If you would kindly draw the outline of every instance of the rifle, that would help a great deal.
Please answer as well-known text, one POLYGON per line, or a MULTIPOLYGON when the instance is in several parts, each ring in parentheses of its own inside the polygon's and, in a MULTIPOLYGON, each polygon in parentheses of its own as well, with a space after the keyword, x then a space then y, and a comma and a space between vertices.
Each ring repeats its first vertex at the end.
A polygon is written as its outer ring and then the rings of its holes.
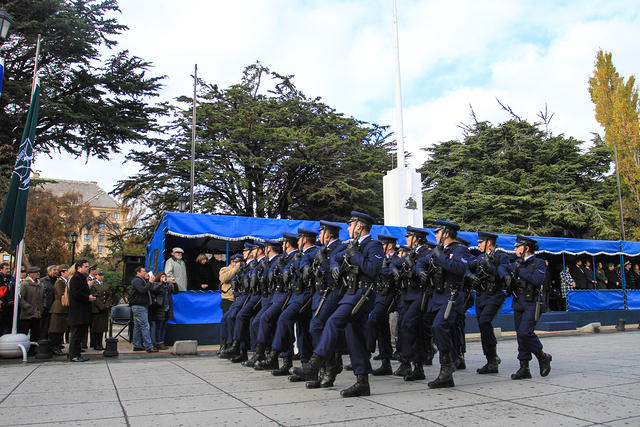
POLYGON ((357 233, 348 245, 340 267, 338 269, 337 278, 333 275, 337 282, 341 282, 344 289, 349 288, 349 281, 356 281, 359 270, 359 266, 353 266, 350 262, 350 254, 358 250, 359 246, 359 242, 360 233, 357 233), (345 277, 347 272, 349 277, 345 277))
POLYGON ((515 263, 515 267, 511 275, 504 277, 509 279, 505 281, 507 286, 506 287, 506 295, 513 294, 515 283, 518 277, 521 266, 524 261, 524 253, 519 257, 518 257, 515 263))
POLYGON ((357 315, 357 314, 364 303, 368 298, 370 294, 375 286, 375 283, 371 283, 367 288, 364 294, 362 294, 360 298, 352 310, 351 315, 353 316, 357 315))
POLYGON ((542 304, 541 297, 542 292, 539 292, 538 297, 536 302, 535 315, 535 321, 537 322, 539 320, 541 313, 542 304))
POLYGON ((393 312, 397 301, 397 294, 394 294, 392 301, 387 310, 387 315, 388 315, 393 312))

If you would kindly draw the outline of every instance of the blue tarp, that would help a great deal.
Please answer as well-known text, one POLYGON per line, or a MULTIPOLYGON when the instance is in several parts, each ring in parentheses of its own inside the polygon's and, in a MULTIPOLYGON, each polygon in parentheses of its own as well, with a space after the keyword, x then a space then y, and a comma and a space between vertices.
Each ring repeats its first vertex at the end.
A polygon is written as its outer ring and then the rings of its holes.
POLYGON ((640 290, 627 290, 627 305, 629 310, 640 310, 640 290))
POLYGON ((579 290, 577 291, 570 291, 568 294, 568 311, 575 311, 598 310, 620 310, 624 309, 624 292, 621 290, 602 290, 598 291, 592 290, 579 290))
MULTIPOLYGON (((505 300, 503 304, 499 313, 500 314, 509 314, 513 313, 512 302, 513 297, 512 296, 508 296, 505 300)), ((476 308, 475 304, 467 310, 466 315, 469 316, 476 316, 476 308)), ((475 295, 475 290, 474 293, 475 295)), ((474 299, 475 301, 475 296, 474 299)))
POLYGON ((173 304, 174 320, 170 320, 169 323, 174 324, 203 324, 220 323, 222 316, 222 311, 220 306, 221 296, 219 292, 199 292, 181 292, 173 296, 173 304))

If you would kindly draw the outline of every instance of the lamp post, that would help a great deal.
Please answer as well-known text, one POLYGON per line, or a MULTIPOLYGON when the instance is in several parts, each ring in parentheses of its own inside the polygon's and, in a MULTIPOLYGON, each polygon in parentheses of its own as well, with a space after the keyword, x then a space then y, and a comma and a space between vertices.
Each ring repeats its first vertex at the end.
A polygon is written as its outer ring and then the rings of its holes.
POLYGON ((181 212, 186 212, 188 208, 189 204, 189 200, 188 198, 184 196, 180 196, 178 200, 178 210, 181 212))
POLYGON ((72 245, 72 259, 71 264, 73 265, 75 261, 75 249, 76 243, 78 239, 78 233, 74 231, 70 236, 70 240, 72 245))
POLYGON ((0 43, 4 42, 8 35, 10 28, 14 21, 12 17, 11 17, 3 6, 0 10, 0 43))

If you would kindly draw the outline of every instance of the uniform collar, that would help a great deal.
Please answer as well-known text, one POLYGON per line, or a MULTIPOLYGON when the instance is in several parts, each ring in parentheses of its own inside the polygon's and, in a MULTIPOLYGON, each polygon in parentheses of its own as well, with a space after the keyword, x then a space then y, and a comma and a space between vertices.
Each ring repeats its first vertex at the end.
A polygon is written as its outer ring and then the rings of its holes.
POLYGON ((527 262, 534 257, 535 257, 535 254, 531 255, 530 256, 525 258, 524 261, 525 262, 527 262))
POLYGON ((270 262, 271 261, 276 257, 279 255, 277 253, 270 258, 269 259, 268 261, 270 262))
POLYGON ((366 234, 368 235, 362 236, 360 237, 358 241, 358 242, 360 245, 363 241, 369 237, 370 237, 370 234, 366 234))
POLYGON ((262 256, 256 260, 258 261, 256 262, 259 262, 264 258, 266 257, 264 255, 262 256))

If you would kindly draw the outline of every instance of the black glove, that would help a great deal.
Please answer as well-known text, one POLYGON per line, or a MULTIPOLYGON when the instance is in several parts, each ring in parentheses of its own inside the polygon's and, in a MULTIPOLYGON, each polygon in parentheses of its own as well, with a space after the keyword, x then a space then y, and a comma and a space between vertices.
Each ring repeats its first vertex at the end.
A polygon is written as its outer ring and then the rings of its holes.
POLYGON ((351 259, 351 258, 358 250, 358 246, 356 245, 349 245, 349 246, 345 254, 345 259, 346 257, 347 261, 351 259))
POLYGON ((334 267, 331 271, 332 278, 337 282, 339 280, 340 276, 340 268, 338 267, 334 267))
POLYGON ((510 275, 508 275, 504 277, 503 280, 505 284, 505 288, 508 289, 509 289, 511 285, 512 279, 510 275))
POLYGON ((465 280, 474 287, 478 286, 480 282, 480 279, 474 274, 470 272, 465 276, 465 280))
POLYGON ((442 253, 442 249, 440 246, 436 246, 436 247, 432 249, 432 253, 431 254, 432 258, 433 258, 437 259, 443 252, 442 253))
POLYGON ((418 275, 420 282, 423 286, 427 284, 429 279, 427 271, 426 271, 423 270, 419 272, 418 275))
POLYGON ((395 266, 391 268, 391 274, 395 283, 398 283, 400 279, 400 273, 396 267, 395 266))
POLYGON ((309 283, 311 276, 311 269, 309 265, 305 265, 307 266, 303 267, 302 275, 302 279, 304 283, 309 283))
POLYGON ((289 284, 290 280, 290 270, 288 270, 284 272, 282 276, 283 280, 283 281, 285 284, 289 284))

